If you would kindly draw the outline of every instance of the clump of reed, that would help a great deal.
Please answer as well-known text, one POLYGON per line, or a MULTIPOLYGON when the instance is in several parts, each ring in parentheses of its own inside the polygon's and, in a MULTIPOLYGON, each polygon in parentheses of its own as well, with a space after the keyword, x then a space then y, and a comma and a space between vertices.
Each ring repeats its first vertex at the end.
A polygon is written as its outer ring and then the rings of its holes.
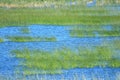
POLYGON ((24 59, 24 61, 19 64, 26 67, 24 69, 23 73, 27 75, 31 74, 35 74, 37 73, 39 74, 43 74, 47 73, 50 74, 61 73, 62 68, 63 69, 80 68, 92 68, 97 66, 100 67, 120 67, 120 63, 119 65, 120 59, 116 57, 114 57, 115 53, 115 51, 114 49, 107 46, 97 46, 99 47, 95 47, 93 50, 85 48, 86 47, 80 47, 77 52, 70 50, 72 49, 67 48, 59 49, 61 50, 56 50, 51 52, 39 50, 31 50, 27 48, 26 48, 22 50, 16 50, 12 51, 17 58, 24 59))
POLYGON ((73 28, 69 29, 70 35, 72 37, 111 37, 120 36, 120 30, 119 32, 120 28, 120 27, 116 25, 117 26, 113 25, 115 26, 109 26, 111 27, 109 31, 109 27, 108 29, 103 27, 101 26, 103 25, 95 25, 97 26, 93 25, 95 26, 79 26, 71 27, 73 28))
POLYGON ((1 37, 0 39, 0 43, 4 41, 1 37))
POLYGON ((48 41, 53 42, 51 41, 56 41, 56 38, 54 37, 38 37, 24 36, 10 36, 6 38, 10 41, 17 42, 28 42, 41 41, 48 41))

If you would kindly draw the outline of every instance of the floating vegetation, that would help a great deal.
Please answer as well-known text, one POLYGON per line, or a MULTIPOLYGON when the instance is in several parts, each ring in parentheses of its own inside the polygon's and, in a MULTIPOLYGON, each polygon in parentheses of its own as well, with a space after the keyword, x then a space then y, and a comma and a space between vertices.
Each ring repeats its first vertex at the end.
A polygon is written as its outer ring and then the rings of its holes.
POLYGON ((25 27, 21 28, 20 32, 21 30, 21 32, 26 34, 29 33, 30 33, 29 28, 28 27, 25 27))
POLYGON ((87 31, 75 30, 71 30, 70 33, 71 37, 109 37, 112 36, 110 37, 116 36, 120 36, 120 31, 87 31))
POLYGON ((37 73, 42 74, 47 73, 52 74, 59 73, 59 70, 65 69, 78 68, 92 68, 97 66, 100 67, 120 67, 120 59, 118 58, 113 57, 114 54, 115 56, 115 50, 112 48, 108 46, 97 46, 99 47, 95 47, 93 50, 85 48, 86 47, 80 47, 76 52, 69 49, 70 48, 65 48, 58 50, 54 50, 53 52, 49 52, 40 50, 30 50, 27 48, 26 48, 22 50, 13 50, 12 53, 17 56, 15 57, 22 59, 20 60, 24 59, 24 61, 19 64, 26 67, 24 69, 24 74, 28 75, 31 74, 39 74, 37 73))
POLYGON ((6 38, 10 40, 8 41, 21 42, 28 42, 41 41, 56 41, 56 38, 54 37, 37 37, 25 36, 10 36, 12 37, 8 37, 6 38))
POLYGON ((71 37, 104 37, 113 36, 111 37, 116 36, 120 36, 120 27, 118 26, 113 25, 115 26, 101 26, 95 25, 97 26, 83 26, 73 27, 70 29, 69 30, 71 37))
POLYGON ((0 39, 0 43, 4 41, 1 37, 0 39))

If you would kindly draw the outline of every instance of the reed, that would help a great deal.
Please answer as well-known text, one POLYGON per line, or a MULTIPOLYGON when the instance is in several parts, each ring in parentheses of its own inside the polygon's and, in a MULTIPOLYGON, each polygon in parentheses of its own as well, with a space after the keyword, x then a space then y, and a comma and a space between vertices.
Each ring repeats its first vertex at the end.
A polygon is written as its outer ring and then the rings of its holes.
POLYGON ((97 66, 102 67, 120 67, 120 63, 119 65, 120 59, 117 57, 112 56, 115 55, 117 56, 117 54, 115 54, 114 49, 110 47, 104 46, 100 46, 95 48, 93 49, 95 50, 91 50, 86 48, 80 47, 77 52, 73 51, 68 48, 64 48, 60 50, 56 50, 52 52, 50 52, 39 50, 31 50, 27 48, 26 48, 22 50, 15 50, 11 52, 16 55, 17 59, 18 58, 26 60, 20 63, 20 65, 22 65, 26 67, 25 69, 24 67, 24 74, 28 75, 33 74, 39 73, 40 74, 50 74, 61 73, 61 70, 64 69, 79 68, 92 68, 97 66))
POLYGON ((1 37, 0 39, 0 43, 4 41, 1 37))
POLYGON ((28 42, 41 41, 48 41, 53 42, 51 41, 56 41, 56 38, 54 37, 38 37, 24 36, 11 36, 6 38, 10 41, 17 42, 28 42))
POLYGON ((82 25, 84 26, 80 25, 82 26, 76 26, 69 29, 68 28, 71 37, 111 37, 120 36, 120 31, 119 33, 120 27, 116 25, 110 26, 106 26, 108 25, 104 26, 96 25, 92 26, 88 26, 82 25))

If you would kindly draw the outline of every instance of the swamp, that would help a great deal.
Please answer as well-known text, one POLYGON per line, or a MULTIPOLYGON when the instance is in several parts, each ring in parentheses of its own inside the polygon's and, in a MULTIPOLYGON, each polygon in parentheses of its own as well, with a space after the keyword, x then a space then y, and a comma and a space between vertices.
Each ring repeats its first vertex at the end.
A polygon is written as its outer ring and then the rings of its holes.
POLYGON ((118 0, 60 0, 0 0, 0 80, 120 80, 120 1, 118 0))

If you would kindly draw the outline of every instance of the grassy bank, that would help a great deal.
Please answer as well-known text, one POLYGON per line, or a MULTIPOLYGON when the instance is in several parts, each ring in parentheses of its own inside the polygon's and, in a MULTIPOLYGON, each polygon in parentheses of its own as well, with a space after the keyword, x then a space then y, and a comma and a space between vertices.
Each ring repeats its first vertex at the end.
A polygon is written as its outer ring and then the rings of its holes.
MULTIPOLYGON (((61 1, 55 0, 23 0, 0 0, 0 27, 7 26, 22 26, 34 24, 44 24, 61 25, 74 25, 78 24, 89 25, 103 25, 108 24, 113 25, 117 24, 119 25, 120 18, 120 14, 111 16, 112 13, 113 15, 113 11, 111 10, 106 10, 105 7, 106 5, 119 4, 120 2, 114 1, 113 0, 107 1, 107 0, 103 2, 99 1, 96 1, 95 7, 86 7, 86 6, 89 1, 81 0, 70 0, 72 1, 66 0, 59 0, 61 1), (102 3, 102 6, 100 7, 97 5, 101 4, 102 3)), ((114 13, 119 13, 119 11, 114 11, 114 13)))
MULTIPOLYGON (((107 46, 103 46, 95 47, 94 50, 88 49, 84 47, 80 47, 77 52, 71 50, 67 48, 64 48, 60 50, 56 50, 52 52, 43 51, 39 50, 30 50, 27 48, 26 48, 22 50, 15 50, 11 52, 18 58, 26 60, 22 62, 19 64, 26 67, 24 69, 24 74, 34 74, 39 73, 41 74, 48 73, 52 74, 59 73, 59 70, 63 69, 80 68, 90 68, 98 66, 101 67, 120 67, 120 63, 119 65, 120 59, 118 57, 114 57, 118 55, 116 54, 115 53, 115 49, 113 49, 117 46, 111 47, 107 46)), ((119 50, 120 48, 119 46, 118 46, 117 47, 119 50)))
POLYGON ((25 36, 10 36, 12 37, 8 37, 6 38, 10 41, 17 42, 27 42, 40 41, 56 41, 56 38, 54 37, 37 37, 25 36))
POLYGON ((59 9, 51 8, 43 8, 39 9, 27 8, 23 8, 9 9, 5 9, 1 8, 0 11, 0 27, 7 26, 18 26, 36 24, 44 24, 61 25, 74 25, 78 24, 89 25, 104 25, 108 24, 111 25, 115 25, 115 24, 119 25, 120 17, 120 15, 116 15, 110 16, 109 14, 111 11, 103 9, 104 8, 99 8, 95 9, 93 8, 89 8, 78 6, 71 6, 69 7, 57 8, 59 9))

